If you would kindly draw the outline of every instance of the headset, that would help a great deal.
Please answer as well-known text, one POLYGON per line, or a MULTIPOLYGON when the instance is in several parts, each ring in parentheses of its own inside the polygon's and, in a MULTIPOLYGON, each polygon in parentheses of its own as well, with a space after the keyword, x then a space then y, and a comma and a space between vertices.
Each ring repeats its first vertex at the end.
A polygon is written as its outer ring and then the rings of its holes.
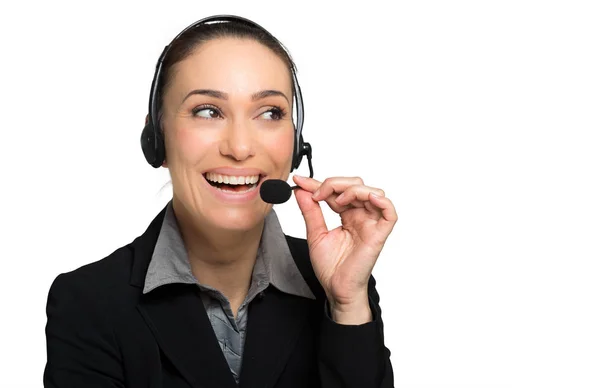
MULTIPOLYGON (((166 154, 164 140, 160 126, 158 114, 159 107, 158 94, 158 86, 162 76, 163 62, 173 43, 182 35, 191 29, 204 24, 219 22, 235 22, 242 23, 261 30, 265 32, 275 40, 285 50, 282 44, 272 35, 265 29, 256 23, 245 18, 233 15, 217 15, 202 19, 190 25, 176 36, 164 49, 157 63, 150 93, 148 118, 141 135, 141 148, 148 163, 155 168, 159 167, 163 164, 166 154)), ((300 166, 303 156, 307 156, 311 179, 313 176, 313 170, 311 161, 312 157, 312 149, 311 145, 303 140, 302 134, 302 130, 304 119, 304 109, 302 96, 300 88, 294 68, 290 68, 294 85, 293 96, 294 104, 296 111, 296 123, 294 123, 294 130, 295 134, 291 172, 300 166)))

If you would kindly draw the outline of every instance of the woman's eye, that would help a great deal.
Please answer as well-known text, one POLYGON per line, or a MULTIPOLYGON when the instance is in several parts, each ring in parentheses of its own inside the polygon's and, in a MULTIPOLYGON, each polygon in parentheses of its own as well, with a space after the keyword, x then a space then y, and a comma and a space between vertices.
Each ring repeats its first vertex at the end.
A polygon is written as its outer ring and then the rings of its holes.
POLYGON ((283 116, 283 112, 279 109, 277 108, 273 108, 261 114, 261 117, 268 120, 281 120, 283 116))
POLYGON ((220 115, 218 111, 214 108, 201 108, 193 110, 193 114, 196 116, 203 117, 203 118, 212 119, 219 118, 220 115))

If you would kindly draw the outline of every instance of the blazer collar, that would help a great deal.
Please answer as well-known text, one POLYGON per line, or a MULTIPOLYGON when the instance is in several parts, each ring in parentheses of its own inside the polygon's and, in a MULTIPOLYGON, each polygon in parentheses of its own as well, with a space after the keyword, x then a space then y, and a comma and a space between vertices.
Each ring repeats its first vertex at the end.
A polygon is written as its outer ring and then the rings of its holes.
MULTIPOLYGON (((290 294, 316 299, 295 263, 291 252, 275 211, 272 208, 266 217, 258 251, 258 265, 253 273, 253 277, 258 276, 265 279, 279 290, 290 294), (258 268, 260 273, 255 273, 258 268)), ((188 257, 171 201, 169 200, 145 278, 143 292, 147 293, 165 284, 177 283, 198 284, 188 260, 188 257)))
POLYGON ((143 234, 136 238, 128 247, 133 251, 133 261, 130 279, 130 285, 143 288, 145 278, 148 268, 161 228, 162 223, 166 213, 167 207, 166 205, 156 216, 149 225, 143 234))

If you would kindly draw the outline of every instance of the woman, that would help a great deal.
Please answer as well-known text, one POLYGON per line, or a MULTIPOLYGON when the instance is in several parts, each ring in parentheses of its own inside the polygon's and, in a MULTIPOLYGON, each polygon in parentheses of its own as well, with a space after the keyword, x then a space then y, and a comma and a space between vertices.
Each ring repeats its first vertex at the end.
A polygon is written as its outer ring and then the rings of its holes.
POLYGON ((381 189, 366 186, 360 178, 334 177, 322 181, 294 176, 295 196, 307 226, 307 240, 284 235, 271 204, 261 201, 259 186, 267 179, 285 179, 300 163, 306 145, 301 138, 301 123, 295 128, 292 119, 293 102, 300 98, 293 62, 281 44, 264 29, 245 19, 228 16, 203 19, 181 33, 161 55, 152 89, 149 115, 142 139, 145 156, 152 165, 168 168, 173 182, 173 198, 140 237, 103 259, 56 278, 49 292, 46 330, 48 358, 43 380, 46 387, 393 387, 393 378, 388 349, 384 346, 382 318, 371 270, 397 219, 394 207, 381 189), (323 201, 341 216, 342 226, 328 232, 318 202, 323 201))

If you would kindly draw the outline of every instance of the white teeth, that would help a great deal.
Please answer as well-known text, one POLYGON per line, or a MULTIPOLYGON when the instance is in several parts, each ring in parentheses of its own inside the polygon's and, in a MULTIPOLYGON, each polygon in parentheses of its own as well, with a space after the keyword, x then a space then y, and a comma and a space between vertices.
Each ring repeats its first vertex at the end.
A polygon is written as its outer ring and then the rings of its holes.
POLYGON ((250 176, 230 176, 212 173, 206 173, 206 179, 213 182, 223 183, 230 184, 252 184, 256 183, 260 179, 260 175, 250 176))

